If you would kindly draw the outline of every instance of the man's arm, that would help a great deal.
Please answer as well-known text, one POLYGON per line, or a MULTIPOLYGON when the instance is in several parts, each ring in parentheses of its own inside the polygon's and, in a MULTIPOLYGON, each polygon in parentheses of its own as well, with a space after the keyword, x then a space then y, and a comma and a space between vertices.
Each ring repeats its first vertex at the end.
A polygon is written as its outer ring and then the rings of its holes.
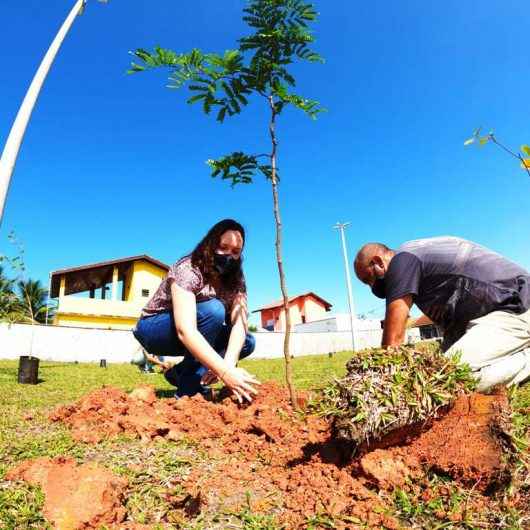
POLYGON ((398 346, 404 343, 406 327, 409 312, 413 302, 411 295, 407 295, 392 301, 387 307, 385 318, 382 345, 384 347, 398 346))

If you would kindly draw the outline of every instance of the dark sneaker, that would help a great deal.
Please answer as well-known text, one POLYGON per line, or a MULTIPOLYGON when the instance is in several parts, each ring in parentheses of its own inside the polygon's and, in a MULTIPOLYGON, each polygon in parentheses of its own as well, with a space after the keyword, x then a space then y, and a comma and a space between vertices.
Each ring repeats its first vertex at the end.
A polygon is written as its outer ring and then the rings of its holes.
POLYGON ((145 374, 155 374, 155 371, 153 365, 150 363, 146 363, 143 368, 142 372, 145 374))

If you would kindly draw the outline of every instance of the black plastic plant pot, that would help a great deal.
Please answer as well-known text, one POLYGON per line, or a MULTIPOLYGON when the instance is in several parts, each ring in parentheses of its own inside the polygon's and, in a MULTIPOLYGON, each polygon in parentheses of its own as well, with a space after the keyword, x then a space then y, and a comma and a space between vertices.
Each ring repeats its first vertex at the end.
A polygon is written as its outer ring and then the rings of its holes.
POLYGON ((107 364, 106 359, 101 359, 100 362, 100 367, 103 368, 107 368, 107 364))
POLYGON ((19 359, 18 383, 23 384, 38 384, 38 379, 39 359, 35 357, 29 356, 21 356, 19 359))

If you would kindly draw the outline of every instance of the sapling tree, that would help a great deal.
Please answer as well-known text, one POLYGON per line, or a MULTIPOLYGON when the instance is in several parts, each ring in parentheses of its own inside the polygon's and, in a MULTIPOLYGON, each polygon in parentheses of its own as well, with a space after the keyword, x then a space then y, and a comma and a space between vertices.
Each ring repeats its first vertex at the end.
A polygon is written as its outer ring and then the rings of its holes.
POLYGON ((512 150, 499 141, 492 131, 484 135, 481 132, 482 128, 480 127, 474 131, 472 136, 463 143, 467 146, 474 144, 481 146, 483 146, 489 143, 493 143, 499 147, 505 152, 519 161, 522 169, 526 170, 527 173, 530 177, 530 146, 526 145, 521 145, 520 152, 512 150))
POLYGON ((302 0, 249 0, 243 18, 252 33, 238 40, 238 49, 226 50, 224 54, 206 53, 196 48, 185 54, 158 47, 152 53, 140 48, 132 53, 139 62, 133 63, 129 72, 133 73, 155 68, 164 67, 170 69, 170 88, 180 88, 186 86, 190 92, 188 103, 201 103, 204 113, 209 115, 213 112, 219 122, 242 112, 253 97, 267 106, 269 115, 268 128, 270 139, 270 150, 264 154, 246 153, 242 151, 235 151, 219 158, 207 160, 213 176, 229 181, 232 185, 252 183, 256 174, 260 174, 270 181, 272 191, 273 209, 276 231, 275 249, 286 324, 284 351, 287 383, 292 403, 296 403, 292 377, 291 358, 289 348, 291 325, 287 290, 282 253, 282 225, 279 202, 278 141, 277 127, 278 119, 289 106, 295 107, 314 119, 323 110, 317 101, 307 99, 293 92, 296 82, 289 68, 297 61, 322 62, 322 58, 308 47, 315 40, 308 26, 316 20, 317 14, 313 5, 302 0))
POLYGON ((31 323, 31 329, 29 352, 29 356, 32 357, 35 328, 36 324, 43 323, 46 310, 48 291, 41 286, 40 281, 26 278, 27 269, 24 258, 25 250, 21 242, 16 237, 13 231, 8 236, 8 240, 16 249, 15 255, 0 254, 0 320, 12 323, 31 323), (16 276, 15 279, 8 279, 3 273, 3 264, 6 264, 16 276), (15 284, 19 292, 18 297, 15 291, 15 284))

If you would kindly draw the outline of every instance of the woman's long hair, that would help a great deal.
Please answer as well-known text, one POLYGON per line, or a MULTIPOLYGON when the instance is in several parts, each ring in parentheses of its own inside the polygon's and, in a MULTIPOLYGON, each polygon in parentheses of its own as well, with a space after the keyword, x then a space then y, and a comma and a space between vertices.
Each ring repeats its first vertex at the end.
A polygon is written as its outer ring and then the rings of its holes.
MULTIPOLYGON (((244 247, 245 239, 245 231, 242 225, 232 219, 224 219, 213 226, 195 248, 191 254, 191 261, 192 265, 200 270, 206 283, 221 277, 216 270, 214 264, 214 257, 215 251, 218 247, 223 234, 228 231, 236 231, 240 233, 242 237, 244 247)), ((236 289, 243 284, 243 272, 242 265, 239 269, 226 275, 222 275, 222 285, 229 289, 236 289)), ((243 260, 241 255, 241 265, 243 260)))

